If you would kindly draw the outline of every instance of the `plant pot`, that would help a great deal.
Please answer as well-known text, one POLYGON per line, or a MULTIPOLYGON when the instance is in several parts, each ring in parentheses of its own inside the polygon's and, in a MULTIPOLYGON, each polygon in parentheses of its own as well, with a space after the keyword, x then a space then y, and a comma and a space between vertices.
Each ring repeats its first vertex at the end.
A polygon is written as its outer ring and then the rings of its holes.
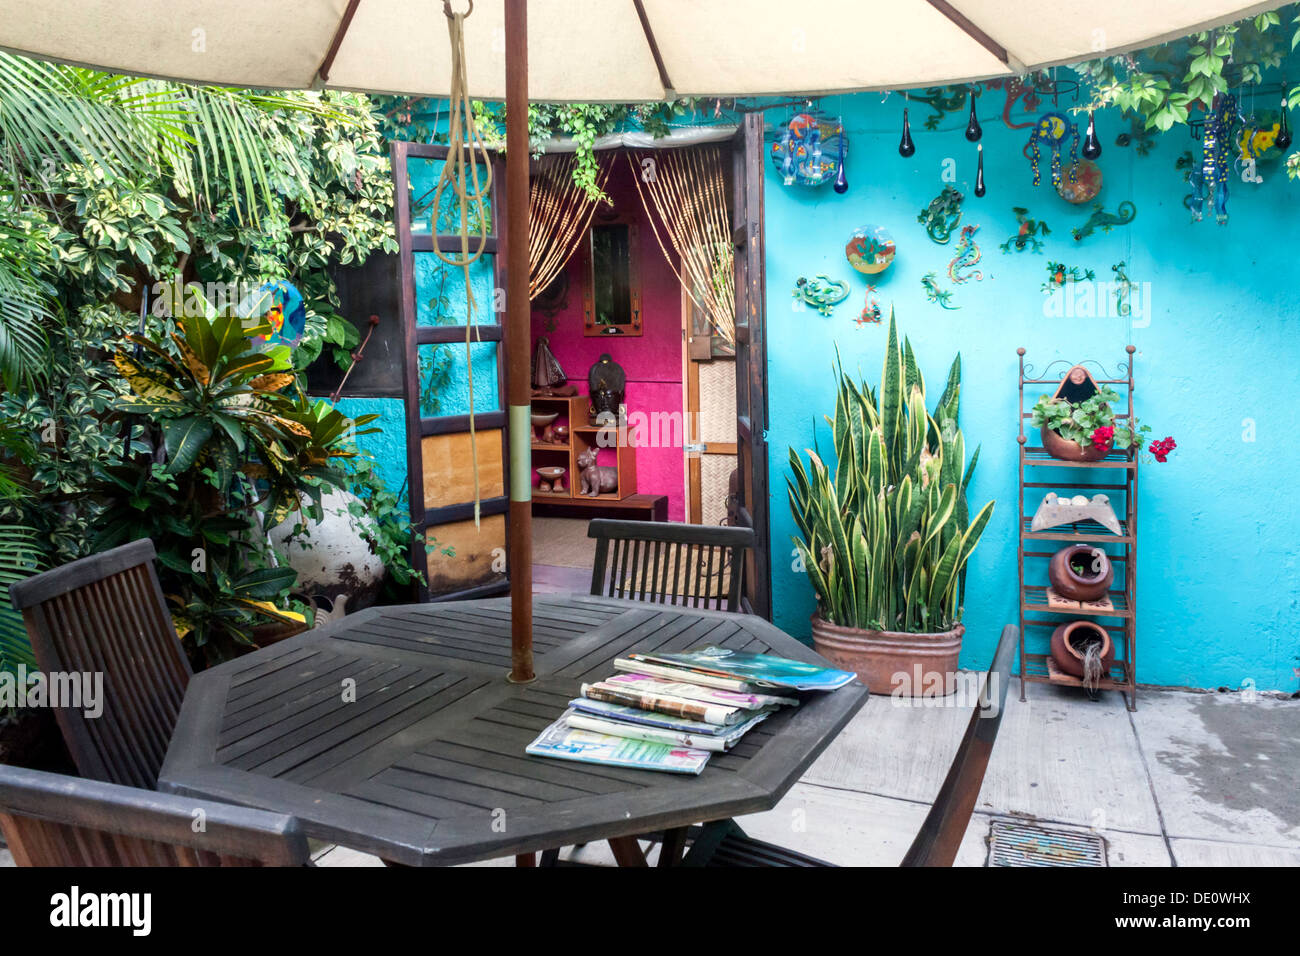
POLYGON ((334 489, 322 498, 323 516, 321 521, 308 520, 305 533, 288 539, 299 519, 292 514, 282 523, 270 529, 269 536, 274 543, 285 550, 289 563, 298 573, 295 589, 311 596, 324 595, 334 605, 343 597, 349 613, 369 607, 378 597, 386 571, 383 560, 374 553, 362 534, 364 522, 351 514, 351 506, 361 501, 350 492, 334 489))
POLYGON ((1049 563, 1048 576, 1053 590, 1063 598, 1078 601, 1093 601, 1102 598, 1109 589, 1114 577, 1114 568, 1109 558, 1102 549, 1091 545, 1075 544, 1063 548, 1054 554, 1049 563))
POLYGON ((854 671, 871 693, 912 697, 949 695, 956 690, 955 675, 964 632, 963 624, 942 633, 908 633, 851 628, 832 624, 814 614, 811 619, 814 649, 838 668, 854 671))
POLYGON ((1051 658, 1062 672, 1081 679, 1084 677, 1083 656, 1079 647, 1084 638, 1099 637, 1102 641, 1101 665, 1103 677, 1107 677, 1114 660, 1114 648, 1108 632, 1100 626, 1090 621, 1078 620, 1058 626, 1053 632, 1050 643, 1051 658))
POLYGON ((1085 447, 1074 441, 1063 437, 1053 429, 1042 427, 1040 433, 1042 446, 1051 456, 1062 460, 1091 462, 1103 459, 1111 452, 1113 443, 1109 440, 1103 448, 1099 449, 1090 443, 1085 447))

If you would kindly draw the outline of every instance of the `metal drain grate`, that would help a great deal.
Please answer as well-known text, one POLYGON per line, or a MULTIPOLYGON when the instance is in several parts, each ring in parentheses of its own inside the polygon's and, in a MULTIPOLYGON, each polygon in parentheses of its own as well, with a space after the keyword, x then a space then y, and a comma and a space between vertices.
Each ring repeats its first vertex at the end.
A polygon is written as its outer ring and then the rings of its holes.
POLYGON ((1108 866, 1104 839, 1092 833, 1055 830, 1018 822, 995 821, 991 824, 989 866, 994 867, 1005 866, 1026 867, 1037 866, 1060 867, 1103 867, 1108 866))

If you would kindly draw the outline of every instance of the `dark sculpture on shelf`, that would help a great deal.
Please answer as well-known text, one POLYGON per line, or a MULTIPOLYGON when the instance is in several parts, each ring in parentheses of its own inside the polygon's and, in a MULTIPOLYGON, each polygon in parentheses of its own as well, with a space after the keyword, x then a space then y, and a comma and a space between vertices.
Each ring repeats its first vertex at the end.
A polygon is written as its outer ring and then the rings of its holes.
POLYGON ((619 424, 619 410, 624 400, 626 377, 624 369, 605 352, 592 366, 588 373, 589 401, 589 424, 594 425, 619 424))
POLYGON ((597 465, 597 449, 592 447, 584 450, 578 455, 577 462, 579 467, 581 484, 580 494, 594 498, 600 494, 616 493, 618 489, 618 472, 616 467, 597 465))
POLYGON ((543 396, 570 396, 578 394, 576 388, 567 384, 567 378, 561 366, 549 348, 549 343, 547 337, 539 337, 534 352, 532 374, 533 394, 543 396))

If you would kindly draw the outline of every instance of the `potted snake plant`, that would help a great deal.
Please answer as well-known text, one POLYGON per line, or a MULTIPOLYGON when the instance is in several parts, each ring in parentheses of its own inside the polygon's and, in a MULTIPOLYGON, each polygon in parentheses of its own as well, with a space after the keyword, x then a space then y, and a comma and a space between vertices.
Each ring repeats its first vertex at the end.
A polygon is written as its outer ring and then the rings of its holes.
POLYGON ((787 480, 790 504, 800 536, 793 539, 818 599, 811 629, 816 650, 840 667, 855 671, 872 692, 916 696, 952 693, 964 629, 961 623, 966 564, 990 519, 995 504, 988 502, 971 519, 965 493, 978 457, 978 447, 967 464, 963 434, 958 426, 960 355, 955 359, 933 414, 927 411, 925 383, 907 340, 900 347, 893 314, 879 390, 845 375, 837 353, 838 392, 834 417, 829 417, 836 462, 828 466, 815 450, 807 450, 808 468, 794 448, 789 449, 792 478, 787 480))

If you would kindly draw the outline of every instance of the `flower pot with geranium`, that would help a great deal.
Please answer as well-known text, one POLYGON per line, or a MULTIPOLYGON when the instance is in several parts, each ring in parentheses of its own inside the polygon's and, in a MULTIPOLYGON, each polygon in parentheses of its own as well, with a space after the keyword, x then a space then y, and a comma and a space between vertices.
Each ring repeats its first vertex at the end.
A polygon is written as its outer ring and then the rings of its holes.
MULTIPOLYGON (((1094 394, 1080 401, 1048 395, 1041 396, 1032 410, 1031 424, 1040 429, 1043 448, 1054 457, 1074 461, 1096 461, 1104 458, 1113 450, 1141 449, 1150 429, 1135 420, 1118 423, 1110 403, 1119 399, 1119 394, 1105 386, 1100 386, 1094 394)), ((1170 443, 1164 454, 1173 447, 1172 439, 1166 439, 1170 443)))

